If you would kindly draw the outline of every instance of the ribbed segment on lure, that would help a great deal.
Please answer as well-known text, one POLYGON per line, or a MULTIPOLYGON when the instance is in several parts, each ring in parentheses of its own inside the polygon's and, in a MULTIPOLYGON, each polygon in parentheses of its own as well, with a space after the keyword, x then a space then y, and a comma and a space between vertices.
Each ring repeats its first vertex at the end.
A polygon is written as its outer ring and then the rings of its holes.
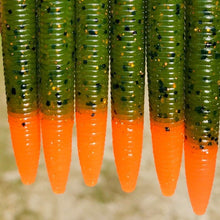
POLYGON ((81 168, 84 179, 86 185, 93 186, 97 183, 102 163, 102 160, 104 152, 105 138, 106 132, 107 112, 102 110, 92 111, 88 110, 81 112, 76 112, 77 134, 77 138, 78 150, 81 168))
POLYGON ((121 185, 122 190, 126 192, 131 192, 135 189, 139 171, 141 159, 142 152, 143 138, 143 119, 127 120, 112 118, 112 131, 114 151, 115 161, 119 178, 121 185))
POLYGON ((37 112, 30 114, 24 114, 8 113, 8 120, 10 128, 11 134, 12 143, 17 164, 21 178, 21 181, 25 184, 29 184, 34 183, 37 172, 39 159, 40 149, 40 134, 39 117, 37 112))
POLYGON ((185 160, 186 178, 189 196, 194 211, 197 215, 201 215, 205 214, 208 204, 212 188, 215 172, 216 162, 216 158, 218 149, 217 145, 203 149, 201 150, 199 146, 197 146, 192 142, 185 140, 185 160))
POLYGON ((161 2, 157 0, 153 0, 151 1, 147 1, 147 64, 148 78, 149 98, 151 129, 154 158, 157 173, 162 193, 166 196, 170 196, 175 192, 176 186, 178 180, 182 156, 183 143, 184 97, 184 23, 184 1, 182 0, 177 1, 175 0, 161 2))
POLYGON ((215 0, 204 1, 197 0, 191 1, 187 0, 186 17, 186 56, 185 79, 185 94, 186 98, 185 103, 186 108, 185 115, 186 119, 185 140, 185 170, 188 190, 193 210, 196 214, 201 215, 205 213, 211 192, 215 171, 216 158, 219 132, 219 91, 220 69, 219 63, 220 55, 220 28, 219 17, 220 7, 215 0))
POLYGON ((166 196, 172 196, 175 191, 182 159, 183 144, 184 136, 184 125, 183 121, 176 123, 160 123, 153 121, 151 121, 152 142, 153 148, 154 160, 157 173, 162 193, 166 196))
POLYGON ((112 112, 112 123, 113 145, 116 165, 118 174, 122 189, 127 192, 132 192, 135 188, 138 176, 142 150, 143 124, 144 102, 145 59, 144 38, 144 1, 140 0, 128 0, 124 1, 120 0, 118 1, 112 1, 111 14, 112 23, 111 40, 111 90, 112 112))
POLYGON ((51 0, 49 1, 38 1, 38 17, 39 35, 38 40, 39 90, 39 99, 41 114, 41 119, 43 143, 46 164, 47 166, 48 174, 52 188, 55 193, 64 193, 69 173, 71 158, 72 134, 74 107, 74 45, 75 47, 73 31, 74 33, 74 1, 59 1, 51 0))
POLYGON ((15 0, 8 1, 6 0, 1 0, 2 19, 5 23, 2 27, 2 37, 3 49, 4 71, 7 101, 8 115, 8 119, 10 127, 12 143, 15 155, 16 162, 18 167, 22 182, 26 184, 30 184, 34 182, 37 172, 40 149, 40 130, 38 113, 37 98, 36 48, 36 36, 35 1, 29 0, 23 2, 15 0))
POLYGON ((70 117, 65 118, 59 117, 55 117, 51 118, 50 116, 42 115, 41 119, 42 131, 43 142, 45 159, 47 167, 49 177, 53 192, 60 194, 65 192, 66 185, 68 178, 70 167, 71 160, 72 144, 72 137, 73 119, 70 117))
POLYGON ((106 132, 107 110, 109 67, 109 8, 108 0, 98 1, 100 0, 87 0, 81 1, 77 0, 76 3, 76 79, 76 112, 77 134, 78 153, 82 172, 86 186, 93 186, 97 183, 102 163, 106 132))

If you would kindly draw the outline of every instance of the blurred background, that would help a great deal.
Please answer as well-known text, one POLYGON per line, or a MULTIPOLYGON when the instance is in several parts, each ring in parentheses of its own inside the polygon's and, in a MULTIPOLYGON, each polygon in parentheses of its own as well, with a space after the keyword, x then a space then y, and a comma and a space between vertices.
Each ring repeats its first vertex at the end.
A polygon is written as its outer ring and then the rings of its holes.
POLYGON ((12 149, 9 128, 7 121, 6 101, 5 97, 1 47, 0 45, 0 148, 0 220, 96 220, 102 219, 109 220, 137 220, 141 219, 158 220, 192 220, 196 219, 207 220, 211 219, 214 220, 220 219, 220 161, 217 162, 216 176, 210 201, 207 212, 204 216, 197 216, 193 213, 188 196, 184 172, 184 165, 182 165, 180 176, 175 195, 172 197, 165 197, 161 194, 154 166, 149 125, 148 107, 146 102, 144 141, 141 167, 136 189, 135 191, 129 194, 122 192, 119 183, 114 162, 112 147, 110 117, 108 117, 108 122, 105 151, 102 169, 98 183, 95 187, 91 188, 85 186, 81 175, 76 145, 76 130, 74 126, 73 144, 72 161, 70 173, 66 191, 63 195, 57 195, 52 193, 46 171, 43 154, 41 153, 38 174, 35 183, 29 186, 22 185, 15 162, 12 149))

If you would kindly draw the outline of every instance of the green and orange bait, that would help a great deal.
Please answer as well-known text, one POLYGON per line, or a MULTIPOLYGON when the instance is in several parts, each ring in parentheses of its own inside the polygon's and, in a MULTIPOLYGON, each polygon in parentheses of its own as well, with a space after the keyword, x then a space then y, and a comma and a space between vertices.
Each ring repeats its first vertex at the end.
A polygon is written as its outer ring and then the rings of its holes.
POLYGON ((76 72, 75 76, 76 80, 76 115, 77 137, 78 153, 82 172, 86 186, 93 186, 97 183, 103 159, 106 131, 107 116, 108 94, 109 64, 109 0, 86 0, 82 1, 78 0, 76 2, 76 72))
POLYGON ((148 82, 149 96, 150 118, 152 141, 155 165, 162 193, 166 196, 170 196, 174 194, 179 174, 182 156, 184 139, 184 16, 185 6, 183 0, 177 0, 163 1, 154 0, 150 1, 147 1, 147 62, 148 82))
POLYGON ((26 184, 30 184, 34 182, 37 172, 40 149, 40 128, 37 99, 37 78, 36 45, 36 27, 35 10, 36 6, 35 1, 29 0, 24 1, 14 0, 1 0, 2 20, 2 33, 3 55, 6 93, 7 99, 8 119, 10 127, 13 148, 14 150, 16 161, 21 177, 22 182, 26 184))
POLYGON ((72 134, 74 111, 74 68, 75 70, 74 55, 75 46, 74 39, 74 21, 75 17, 74 10, 74 0, 64 1, 50 0, 38 1, 37 13, 38 15, 38 57, 39 79, 39 103, 40 109, 43 144, 45 157, 48 173, 52 188, 55 193, 63 193, 65 190, 69 172, 71 160, 72 142, 72 134))
POLYGON ((185 135, 185 167, 186 177, 189 195, 193 209, 196 214, 201 215, 205 213, 211 192, 215 171, 216 158, 218 147, 219 125, 219 91, 220 69, 219 65, 220 59, 220 9, 218 1, 211 0, 207 1, 203 0, 196 0, 192 1, 186 0, 186 46, 185 87, 185 94, 186 98, 185 105, 186 128, 185 135))
POLYGON ((113 146, 116 165, 118 174, 122 189, 127 192, 132 192, 135 188, 138 176, 141 158, 142 154, 144 113, 145 64, 144 30, 144 0, 118 0, 111 2, 111 93, 112 115, 112 126, 113 146))

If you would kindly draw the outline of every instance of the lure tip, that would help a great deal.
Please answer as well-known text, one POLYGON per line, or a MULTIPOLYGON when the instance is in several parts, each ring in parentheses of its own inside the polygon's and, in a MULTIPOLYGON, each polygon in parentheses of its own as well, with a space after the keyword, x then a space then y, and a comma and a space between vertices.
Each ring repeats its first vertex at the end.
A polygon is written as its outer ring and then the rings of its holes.
POLYGON ((134 191, 138 177, 141 159, 142 154, 143 136, 143 118, 132 120, 128 120, 113 118, 112 121, 112 126, 113 146, 117 171, 122 190, 127 193, 134 191))
POLYGON ((187 139, 185 142, 185 169, 187 186, 190 199, 193 210, 197 215, 201 215, 205 214, 208 204, 211 193, 215 172, 216 160, 218 146, 216 145, 208 146, 203 149, 200 149, 199 145, 197 145, 193 142, 187 139))
POLYGON ((24 114, 20 114, 8 112, 8 120, 10 128, 12 143, 13 148, 17 166, 18 168, 22 184, 29 185, 35 182, 35 179, 37 174, 40 152, 40 128, 39 117, 37 113, 35 112, 24 114))
POLYGON ((175 192, 176 187, 179 176, 180 169, 182 157, 184 138, 184 122, 170 123, 161 123, 151 120, 151 129, 154 160, 157 174, 162 194, 169 197, 173 195, 175 192))
POLYGON ((123 182, 122 180, 121 183, 120 181, 122 191, 126 193, 131 193, 135 190, 136 186, 136 180, 135 183, 132 183, 128 181, 123 182))
POLYGON ((59 194, 64 193, 68 179, 71 161, 72 143, 72 136, 73 120, 72 115, 68 115, 61 117, 57 117, 49 116, 42 114, 41 117, 41 122, 43 142, 44 153, 48 174, 52 189, 54 193, 59 194))
POLYGON ((205 214, 206 212, 207 206, 205 207, 201 207, 201 206, 200 204, 197 208, 194 204, 193 209, 193 211, 196 215, 200 216, 205 214))
POLYGON ((176 187, 176 183, 172 184, 174 185, 169 184, 169 186, 161 186, 163 185, 160 186, 162 194, 164 195, 162 196, 170 197, 174 195, 176 187))
POLYGON ((65 193, 66 189, 66 186, 56 186, 52 185, 52 189, 53 193, 57 194, 61 194, 65 193))
POLYGON ((25 185, 30 185, 34 183, 35 181, 35 176, 28 178, 25 174, 24 178, 21 174, 21 182, 25 185))
POLYGON ((99 176, 102 164, 104 151, 106 131, 107 115, 107 109, 99 110, 85 110, 81 109, 80 111, 76 111, 76 119, 77 135, 77 139, 78 153, 80 162, 81 170, 83 175, 84 181, 86 186, 92 187, 96 185, 98 181, 99 176))
POLYGON ((84 177, 84 181, 85 185, 89 187, 93 187, 96 186, 96 185, 98 181, 98 179, 92 179, 84 177))

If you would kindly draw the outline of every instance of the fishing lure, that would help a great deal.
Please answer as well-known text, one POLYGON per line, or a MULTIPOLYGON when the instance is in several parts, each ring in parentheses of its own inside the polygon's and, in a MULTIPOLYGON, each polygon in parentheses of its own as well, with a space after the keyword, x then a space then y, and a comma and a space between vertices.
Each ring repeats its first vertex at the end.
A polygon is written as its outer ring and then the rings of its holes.
POLYGON ((41 120, 43 143, 45 157, 48 173, 52 188, 55 193, 63 193, 65 190, 66 184, 68 177, 71 160, 72 134, 74 109, 74 33, 74 1, 43 0, 38 2, 38 21, 39 31, 38 42, 39 82, 39 99, 41 115, 41 120))
POLYGON ((89 186, 94 186, 97 182, 99 175, 103 158, 106 130, 107 114, 107 110, 109 67, 109 27, 108 0, 98 1, 100 0, 86 0, 82 1, 78 0, 76 2, 76 117, 77 135, 78 151, 82 173, 84 178, 85 184, 89 186))
POLYGON ((197 0, 191 1, 187 0, 186 17, 186 58, 185 75, 186 111, 185 109, 186 123, 185 150, 185 167, 186 177, 189 195, 193 209, 196 214, 201 215, 205 213, 211 192, 215 171, 216 157, 218 146, 219 124, 219 93, 220 71, 219 63, 220 59, 220 9, 218 1, 211 0, 207 1, 203 0, 197 0))
POLYGON ((122 189, 126 192, 132 192, 135 188, 140 166, 143 140, 143 125, 144 103, 145 67, 144 32, 144 1, 140 0, 118 0, 111 3, 111 21, 112 25, 111 34, 111 91, 112 113, 112 124, 113 146, 117 170, 122 189))
POLYGON ((12 0, 11 1, 3 0, 1 1, 2 19, 3 23, 2 28, 3 59, 4 65, 5 83, 7 100, 8 118, 10 129, 13 148, 18 169, 20 173, 21 179, 24 184, 30 184, 34 182, 36 175, 39 161, 40 145, 40 131, 37 100, 37 84, 36 61, 36 31, 35 8, 35 1, 29 0, 24 1, 12 0))
POLYGON ((162 193, 166 196, 170 196, 174 193, 179 175, 183 149, 184 137, 184 0, 174 0, 161 2, 157 0, 153 0, 151 1, 147 1, 147 63, 148 79, 149 95, 150 117, 153 151, 156 170, 162 193))

